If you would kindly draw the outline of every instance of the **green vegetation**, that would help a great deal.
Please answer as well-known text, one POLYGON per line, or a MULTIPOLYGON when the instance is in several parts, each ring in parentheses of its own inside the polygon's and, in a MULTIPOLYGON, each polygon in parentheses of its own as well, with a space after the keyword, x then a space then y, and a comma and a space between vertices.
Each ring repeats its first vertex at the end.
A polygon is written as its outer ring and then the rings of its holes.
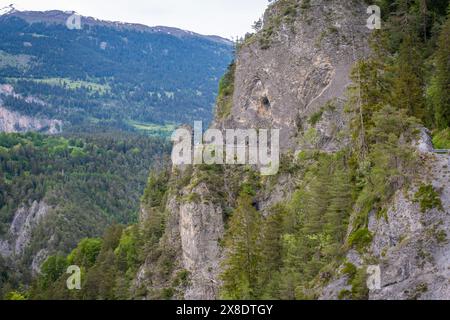
POLYGON ((149 296, 153 299, 170 299, 179 294, 180 288, 184 288, 189 282, 189 272, 180 269, 172 280, 168 277, 174 271, 174 253, 172 249, 159 247, 165 228, 166 212, 164 212, 165 196, 168 188, 174 181, 168 181, 168 171, 152 171, 147 187, 142 198, 142 204, 147 215, 143 224, 126 227, 119 225, 113 225, 107 229, 102 239, 84 239, 78 245, 66 258, 60 257, 51 257, 45 262, 42 274, 34 281, 29 293, 31 299, 98 299, 105 300, 140 298, 149 296), (151 270, 156 276, 157 281, 166 281, 159 289, 148 293, 146 288, 134 288, 134 281, 138 268, 145 262, 153 264, 151 270), (57 265, 66 266, 70 264, 80 265, 82 272, 82 290, 70 292, 66 289, 65 284, 68 276, 58 268, 51 267, 47 272, 47 266, 57 265), (47 283, 50 274, 53 281, 47 283))
POLYGON ((358 269, 358 270, 354 276, 350 281, 350 285, 352 286, 351 295, 351 299, 354 300, 367 300, 369 296, 369 291, 367 287, 367 269, 363 267, 364 268, 358 269))
POLYGON ((338 295, 338 300, 366 300, 368 297, 367 279, 366 268, 361 268, 359 269, 354 265, 348 262, 344 264, 342 272, 344 274, 348 277, 348 283, 351 287, 351 290, 342 290, 338 295))
POLYGON ((447 232, 443 230, 441 230, 436 233, 436 239, 439 244, 446 244, 448 243, 447 232))
POLYGON ((433 142, 435 149, 450 149, 450 128, 447 128, 434 134, 433 141, 433 142))
POLYGON ((415 194, 414 201, 420 204, 421 210, 424 214, 429 210, 437 208, 442 211, 443 209, 440 194, 436 191, 432 185, 428 185, 422 184, 419 188, 418 192, 415 194))
POLYGON ((372 243, 373 236, 372 236, 371 232, 367 229, 359 229, 350 236, 349 241, 349 245, 356 248, 357 250, 362 251, 368 246, 372 243))
POLYGON ((7 68, 15 68, 24 71, 28 69, 32 59, 32 57, 28 55, 12 55, 7 53, 7 52, 0 50, 0 69, 7 68))
POLYGON ((216 116, 220 119, 224 119, 229 116, 233 105, 234 83, 236 67, 234 61, 229 67, 227 73, 224 75, 219 84, 219 91, 217 100, 216 104, 217 104, 216 116))
POLYGON ((432 78, 430 91, 432 92, 431 97, 432 102, 430 103, 433 107, 435 114, 435 124, 440 130, 448 128, 450 125, 450 97, 449 93, 450 73, 450 62, 448 58, 450 54, 450 19, 448 16, 446 21, 442 28, 438 41, 438 48, 435 57, 435 62, 436 68, 434 77, 432 78))
POLYGON ((353 264, 348 262, 344 264, 344 268, 342 269, 342 273, 348 276, 350 280, 351 279, 354 279, 358 271, 357 267, 353 264))
POLYGON ((226 243, 227 248, 232 251, 225 263, 226 267, 223 276, 225 282, 223 288, 223 299, 254 299, 258 297, 258 277, 260 269, 258 267, 262 258, 261 253, 261 249, 259 245, 261 228, 261 216, 252 205, 252 201, 250 196, 243 194, 238 201, 238 205, 231 218, 226 243))
POLYGON ((344 153, 336 155, 327 155, 319 153, 304 161, 308 164, 301 170, 304 181, 290 203, 277 205, 271 209, 271 215, 266 218, 262 217, 252 204, 252 199, 259 188, 244 187, 243 190, 251 190, 251 192, 242 192, 237 207, 231 215, 225 245, 229 253, 228 258, 225 262, 224 283, 222 295, 227 298, 245 299, 252 298, 260 299, 265 298, 288 299, 309 297, 309 289, 320 277, 316 278, 321 272, 326 273, 327 264, 343 254, 342 250, 352 201, 350 178, 346 170, 344 153), (252 239, 251 243, 244 240, 252 239))
POLYGON ((408 300, 419 300, 422 296, 424 294, 428 292, 429 290, 428 285, 425 283, 420 283, 409 296, 408 300))
POLYGON ((34 82, 47 84, 53 86, 59 86, 65 88, 69 90, 75 90, 84 88, 93 93, 97 93, 103 95, 111 91, 111 87, 107 84, 100 84, 95 82, 81 81, 76 81, 66 78, 48 78, 46 79, 25 79, 27 80, 34 81, 34 82))
POLYGON ((26 296, 21 293, 17 292, 18 291, 14 291, 9 293, 5 296, 5 300, 16 301, 27 300, 26 296))
POLYGON ((44 263, 41 275, 35 280, 30 290, 30 299, 101 299, 105 300, 118 299, 126 299, 130 296, 129 289, 132 275, 137 271, 138 264, 142 262, 138 255, 140 237, 139 232, 135 227, 125 228, 119 225, 113 225, 106 230, 103 239, 84 239, 79 244, 66 258, 59 256, 52 256, 44 263), (66 269, 68 265, 77 265, 81 267, 82 290, 68 291, 66 287, 67 278, 66 269))

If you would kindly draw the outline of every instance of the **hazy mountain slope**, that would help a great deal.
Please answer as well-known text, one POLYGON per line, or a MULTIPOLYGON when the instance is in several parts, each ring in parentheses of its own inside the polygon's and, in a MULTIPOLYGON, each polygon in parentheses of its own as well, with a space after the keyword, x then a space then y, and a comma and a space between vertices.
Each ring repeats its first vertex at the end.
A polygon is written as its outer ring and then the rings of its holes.
POLYGON ((0 84, 11 84, 16 93, 25 98, 34 97, 25 101, 16 97, 4 95, 0 96, 3 106, 25 116, 63 121, 66 126, 93 123, 119 127, 145 129, 147 124, 177 124, 199 120, 210 121, 219 79, 231 60, 232 43, 218 37, 204 36, 181 30, 162 27, 149 28, 145 26, 101 21, 93 18, 82 18, 82 30, 69 30, 64 23, 71 14, 57 11, 41 12, 11 12, 0 16, 0 84))
MULTIPOLYGON (((317 135, 317 149, 331 152, 345 147, 345 140, 339 140, 339 132, 343 129, 346 116, 343 111, 345 99, 344 93, 350 84, 350 70, 357 57, 365 54, 368 31, 365 27, 365 8, 359 1, 351 5, 337 1, 321 1, 313 6, 301 9, 301 1, 277 1, 266 11, 263 30, 249 38, 240 46, 236 59, 235 67, 229 69, 228 76, 234 88, 228 96, 219 95, 216 118, 213 126, 220 129, 237 128, 277 128, 281 130, 280 144, 284 154, 282 168, 277 176, 263 179, 252 168, 237 166, 196 166, 192 170, 174 169, 173 181, 177 186, 170 189, 166 206, 168 224, 160 245, 164 248, 171 247, 176 258, 168 274, 146 274, 146 270, 158 269, 168 256, 162 253, 158 260, 154 258, 152 252, 141 268, 136 281, 138 288, 145 287, 149 298, 157 297, 164 293, 165 288, 170 287, 180 270, 186 270, 190 276, 186 286, 176 287, 173 291, 174 297, 190 299, 215 299, 220 297, 226 255, 224 244, 231 212, 239 206, 241 193, 250 193, 250 201, 262 216, 270 215, 278 203, 289 201, 295 189, 297 179, 302 179, 302 165, 291 156, 299 149, 312 148, 302 137, 303 132, 314 130, 317 135), (310 117, 325 107, 328 101, 334 106, 325 111, 320 128, 313 128, 309 123, 310 117)), ((143 205, 143 209, 151 216, 156 210, 143 205)), ((236 283, 236 287, 247 285, 243 282, 236 283)), ((241 216, 236 221, 247 219, 241 216)))

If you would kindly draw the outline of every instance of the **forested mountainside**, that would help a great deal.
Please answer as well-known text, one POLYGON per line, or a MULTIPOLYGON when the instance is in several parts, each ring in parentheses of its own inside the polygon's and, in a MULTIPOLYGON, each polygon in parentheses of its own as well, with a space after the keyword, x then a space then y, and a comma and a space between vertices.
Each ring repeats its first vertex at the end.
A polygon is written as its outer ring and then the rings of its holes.
POLYGON ((68 256, 54 255, 43 264, 40 276, 28 287, 12 287, 6 298, 53 299, 372 299, 450 299, 449 268, 450 187, 448 156, 434 153, 435 149, 450 148, 449 56, 450 10, 448 1, 404 0, 374 0, 382 9, 383 24, 380 30, 371 31, 366 27, 368 3, 361 0, 278 0, 270 5, 256 33, 249 36, 239 45, 234 62, 220 83, 214 128, 277 128, 281 129, 282 157, 280 171, 276 176, 262 177, 256 167, 211 165, 166 168, 152 173, 142 200, 139 223, 128 227, 113 226, 100 238, 84 239, 68 256), (82 291, 68 291, 65 285, 67 265, 82 266, 82 291), (368 266, 378 266, 381 273, 381 287, 367 288, 368 266))
POLYGON ((82 238, 101 236, 109 225, 136 223, 139 210, 139 201, 146 184, 149 169, 152 165, 156 169, 161 166, 169 149, 168 141, 160 139, 108 131, 103 133, 48 136, 35 133, 19 134, 0 134, 0 292, 19 283, 27 284, 39 271, 42 263, 51 255, 57 253, 63 254, 71 251, 82 238))
POLYGON ((218 82, 232 58, 233 45, 230 41, 217 37, 200 35, 177 29, 108 22, 86 17, 81 18, 81 30, 67 28, 66 22, 72 13, 56 11, 40 12, 22 12, 15 10, 0 16, 0 107, 0 131, 21 132, 29 130, 39 130, 45 132, 59 131, 68 127, 103 126, 150 132, 154 134, 166 134, 176 125, 201 120, 207 122, 211 120, 218 82))

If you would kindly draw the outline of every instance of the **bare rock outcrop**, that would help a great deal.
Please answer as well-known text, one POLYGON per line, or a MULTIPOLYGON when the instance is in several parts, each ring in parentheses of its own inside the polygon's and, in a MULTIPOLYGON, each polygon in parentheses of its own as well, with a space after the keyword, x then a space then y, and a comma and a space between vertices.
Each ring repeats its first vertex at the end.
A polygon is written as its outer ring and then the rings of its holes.
MULTIPOLYGON (((315 127, 320 136, 320 149, 331 152, 340 149, 334 134, 346 125, 343 114, 344 94, 350 82, 351 67, 356 60, 365 54, 368 31, 365 25, 367 17, 366 7, 362 2, 330 1, 320 0, 306 10, 299 10, 303 1, 290 1, 299 8, 290 21, 273 22, 282 15, 279 2, 270 5, 264 19, 265 29, 247 40, 239 49, 237 54, 234 87, 231 110, 224 118, 220 118, 219 113, 212 126, 219 129, 281 129, 280 139, 282 152, 296 151, 302 143, 299 134, 308 128, 310 116, 322 111, 322 118, 315 127), (269 46, 261 44, 266 37, 265 30, 272 29, 269 46), (325 108, 331 100, 334 106, 325 108)), ((195 189, 179 186, 170 192, 165 209, 168 218, 165 234, 161 240, 160 248, 172 247, 177 255, 173 258, 174 274, 183 269, 189 272, 189 282, 182 295, 174 298, 199 299, 212 299, 219 298, 221 263, 224 254, 220 244, 225 228, 224 207, 232 208, 236 194, 230 191, 230 174, 220 174, 220 181, 196 184, 195 189), (220 188, 221 198, 213 193, 213 188, 220 188)), ((280 175, 264 193, 257 195, 255 206, 264 214, 273 206, 289 198, 295 188, 290 175, 280 175)), ((148 297, 152 297, 151 292, 169 285, 154 275, 155 263, 150 258, 137 274, 136 287, 146 284, 148 297)), ((195 173, 190 178, 191 186, 198 178, 195 173)), ((239 170, 231 169, 235 174, 239 175, 239 170)))
POLYGON ((222 208, 218 205, 205 200, 209 192, 206 185, 202 184, 192 190, 192 194, 199 195, 199 199, 182 203, 180 207, 180 232, 182 248, 182 260, 184 268, 190 272, 191 276, 191 283, 185 294, 185 298, 190 300, 203 299, 214 299, 218 296, 219 286, 218 276, 220 272, 220 265, 222 254, 219 243, 224 233, 224 224, 222 208))
MULTIPOLYGON (((262 46, 260 41, 265 41, 264 29, 261 33, 253 36, 245 42, 236 59, 235 86, 231 116, 226 119, 216 119, 215 126, 221 128, 275 128, 281 130, 280 140, 282 150, 296 150, 298 143, 298 132, 304 130, 310 117, 331 101, 335 104, 334 109, 340 113, 335 124, 331 119, 322 123, 321 133, 327 133, 329 127, 342 127, 344 117, 342 111, 346 90, 350 82, 350 72, 355 61, 367 54, 368 49, 367 42, 368 30, 365 25, 367 17, 366 8, 361 2, 350 3, 346 1, 316 1, 309 9, 298 9, 298 15, 293 21, 281 23, 278 29, 271 25, 281 14, 276 3, 267 10, 264 20, 264 28, 274 28, 269 47, 262 46)), ((332 139, 335 135, 331 133, 328 138, 332 139)), ((299 7, 302 1, 298 1, 299 7)))
POLYGON ((398 192, 384 219, 378 219, 371 217, 369 227, 375 236, 371 248, 373 255, 380 260, 382 289, 371 291, 370 298, 377 299, 403 300, 408 299, 443 300, 450 300, 450 244, 449 240, 450 220, 450 174, 449 170, 450 160, 450 155, 441 155, 429 153, 422 153, 423 167, 416 179, 415 184, 408 192, 398 192), (432 186, 438 192, 442 206, 423 210, 414 198, 419 186, 424 184, 432 186))
POLYGON ((23 206, 18 209, 15 214, 9 230, 5 238, 0 240, 0 254, 6 257, 13 256, 18 257, 22 256, 25 250, 30 244, 34 228, 48 215, 51 209, 44 201, 39 202, 35 201, 31 206, 23 206))

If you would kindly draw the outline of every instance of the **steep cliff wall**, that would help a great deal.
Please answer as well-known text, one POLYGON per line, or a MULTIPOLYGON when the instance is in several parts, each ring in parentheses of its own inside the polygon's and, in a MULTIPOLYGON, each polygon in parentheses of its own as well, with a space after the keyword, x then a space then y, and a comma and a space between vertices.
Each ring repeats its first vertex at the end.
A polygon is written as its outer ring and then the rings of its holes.
MULTIPOLYGON (((0 256, 7 258, 11 258, 15 261, 19 261, 23 257, 25 250, 29 249, 34 229, 40 223, 47 217, 51 210, 51 208, 43 201, 40 202, 34 201, 31 206, 23 206, 18 209, 15 214, 8 233, 0 241, 0 256)), ((42 250, 34 256, 31 265, 33 274, 37 274, 39 272, 41 265, 47 257, 47 250, 42 250)))
MULTIPOLYGON (((229 78, 234 91, 219 95, 216 118, 212 127, 223 129, 276 128, 281 130, 281 146, 283 153, 290 154, 308 147, 301 135, 314 125, 320 136, 319 143, 322 150, 330 152, 340 149, 343 142, 338 139, 337 134, 347 121, 343 111, 346 87, 351 83, 349 77, 352 64, 367 51, 366 7, 359 1, 317 1, 310 5, 305 1, 280 1, 269 7, 265 16, 263 29, 240 44, 234 67, 230 68, 229 78), (311 125, 310 117, 321 112, 321 118, 311 125)), ((162 257, 150 255, 138 274, 135 286, 148 298, 168 298, 163 294, 169 292, 171 298, 200 299, 215 299, 219 297, 221 265, 224 254, 221 242, 226 228, 227 215, 234 206, 241 186, 251 181, 251 173, 246 168, 224 166, 221 172, 213 172, 205 166, 182 172, 184 184, 177 184, 171 189, 165 209, 166 215, 166 231, 159 244, 160 250, 172 249, 172 267, 165 275, 155 274, 162 257), (189 272, 189 281, 182 286, 173 285, 181 271, 189 272)), ((293 174, 285 172, 278 176, 267 179, 263 188, 255 197, 255 206, 265 215, 271 206, 289 199, 295 186, 293 174)), ((152 216, 152 209, 144 208, 143 223, 152 216)), ((292 157, 285 160, 292 163, 292 157)))

